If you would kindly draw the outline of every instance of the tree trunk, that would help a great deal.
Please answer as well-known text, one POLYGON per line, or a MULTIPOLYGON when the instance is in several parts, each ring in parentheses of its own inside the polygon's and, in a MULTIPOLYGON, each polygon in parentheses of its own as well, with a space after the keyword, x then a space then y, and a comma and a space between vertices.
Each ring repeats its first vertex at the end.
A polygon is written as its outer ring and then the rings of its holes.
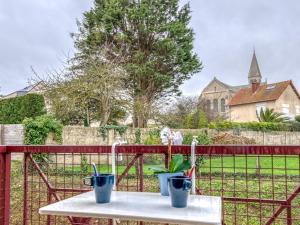
POLYGON ((147 100, 146 96, 139 96, 134 99, 134 103, 133 122, 133 126, 136 128, 146 128, 149 117, 150 105, 147 100))
POLYGON ((101 111, 100 126, 103 126, 107 124, 110 116, 110 109, 102 109, 101 111))

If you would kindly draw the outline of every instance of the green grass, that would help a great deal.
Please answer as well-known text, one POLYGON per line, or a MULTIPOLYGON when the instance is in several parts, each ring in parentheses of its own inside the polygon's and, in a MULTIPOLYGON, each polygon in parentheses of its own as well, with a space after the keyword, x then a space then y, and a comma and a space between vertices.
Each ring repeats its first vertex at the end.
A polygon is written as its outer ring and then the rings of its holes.
MULTIPOLYGON (((56 169, 59 172, 68 174, 69 173, 81 173, 82 171, 82 167, 79 165, 75 165, 77 166, 68 166, 64 168, 63 167, 56 169)), ((101 166, 97 166, 99 173, 111 173, 112 171, 111 166, 103 165, 99 165, 101 166)), ((158 166, 156 165, 144 165, 144 175, 153 175, 153 173, 150 169, 150 167, 154 166, 158 166)), ((118 174, 122 174, 125 170, 127 166, 122 165, 118 165, 120 166, 117 166, 117 172, 118 174)), ((133 166, 129 169, 128 174, 131 175, 135 175, 136 173, 136 168, 137 167, 133 166)), ((87 172, 85 173, 92 174, 93 174, 93 170, 92 166, 88 166, 87 172)))
POLYGON ((212 158, 211 160, 206 158, 203 165, 202 164, 201 172, 214 173, 227 173, 250 174, 256 174, 256 166, 258 161, 260 165, 260 174, 265 175, 272 175, 279 176, 286 175, 291 176, 300 175, 300 166, 299 157, 295 156, 286 157, 284 156, 261 156, 258 158, 255 156, 236 156, 234 157, 212 158))
MULTIPOLYGON (((282 200, 286 198, 286 192, 289 196, 299 183, 299 179, 291 176, 299 175, 299 157, 272 156, 260 156, 261 169, 259 172, 267 177, 262 177, 256 176, 256 157, 234 156, 229 157, 205 159, 205 162, 201 169, 201 178, 197 180, 197 187, 201 189, 202 193, 206 195, 224 196, 229 197, 277 199, 282 200), (246 172, 254 177, 245 177, 246 172), (272 177, 272 167, 274 168, 272 177)), ((273 206, 264 204, 254 203, 244 204, 246 203, 224 202, 225 220, 226 224, 238 224, 234 222, 238 220, 240 225, 254 225, 265 224, 260 222, 260 214, 264 223, 273 213, 273 206)), ((50 183, 56 187, 77 188, 83 188, 82 183, 82 179, 85 175, 94 173, 90 164, 85 164, 83 168, 87 169, 87 174, 82 174, 82 166, 78 165, 63 167, 52 168, 46 173, 50 183)), ((19 162, 12 162, 11 203, 11 214, 12 212, 11 224, 19 224, 22 222, 23 198, 23 179, 22 164, 19 162)), ((47 217, 43 216, 39 217, 38 210, 41 206, 47 202, 47 190, 41 179, 37 173, 30 174, 28 183, 29 185, 29 199, 28 204, 31 205, 30 211, 34 217, 30 218, 32 224, 40 220, 42 224, 46 223, 47 217)), ((124 178, 120 184, 123 191, 136 191, 139 184, 134 165, 129 171, 130 176, 124 178)), ((154 176, 144 176, 144 191, 159 192, 158 179, 154 176)), ((299 219, 300 211, 299 207, 300 201, 299 197, 293 201, 293 217, 299 219)), ((97 168, 102 173, 107 173, 111 172, 111 165, 102 165, 97 168)), ((150 175, 154 173, 149 169, 152 165, 144 165, 144 175, 150 175)), ((274 224, 281 225, 286 224, 286 216, 284 211, 279 217, 284 219, 274 224)), ((56 224, 68 224, 67 218, 58 218, 63 221, 57 221, 56 224)), ((120 175, 125 169, 126 165, 119 165, 117 168, 120 175)), ((71 197, 63 193, 58 193, 64 198, 71 197)), ((74 195, 78 193, 68 193, 74 195)), ((277 209, 277 204, 274 208, 277 209)))
MULTIPOLYGON (((300 176, 300 166, 299 157, 293 156, 288 157, 282 156, 261 156, 258 158, 255 156, 232 156, 226 157, 205 158, 203 164, 199 170, 203 173, 219 174, 224 173, 228 174, 251 175, 256 175, 257 173, 256 167, 258 161, 260 165, 260 171, 259 171, 261 175, 272 176, 272 175, 277 176, 300 176)), ((62 168, 58 168, 57 171, 63 173, 82 173, 82 167, 78 165, 62 168)), ((111 166, 106 165, 97 166, 100 173, 111 173, 111 166)), ((153 172, 149 169, 153 166, 157 166, 155 165, 144 164, 144 175, 153 175, 153 172)), ((122 174, 126 167, 125 165, 118 165, 117 170, 118 174, 122 174)), ((136 175, 136 167, 132 166, 127 173, 130 175, 136 175)), ((91 166, 87 165, 86 168, 87 169, 86 174, 92 174, 93 170, 91 166)), ((162 164, 158 165, 164 167, 162 164)))

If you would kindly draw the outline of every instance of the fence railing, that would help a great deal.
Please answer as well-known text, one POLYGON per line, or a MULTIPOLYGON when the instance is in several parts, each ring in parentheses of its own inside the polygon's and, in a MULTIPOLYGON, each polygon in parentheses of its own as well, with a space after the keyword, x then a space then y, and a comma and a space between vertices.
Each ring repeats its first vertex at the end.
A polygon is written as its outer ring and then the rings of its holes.
MULTIPOLYGON (((298 195, 300 191, 300 146, 196 146, 197 163, 196 178, 197 194, 221 196, 223 200, 223 224, 247 224, 251 225, 262 224, 299 224, 300 218, 300 199, 298 195)), ((111 171, 111 146, 0 146, 0 223, 5 225, 12 224, 34 225, 41 224, 53 225, 70 224, 75 225, 108 224, 112 221, 101 219, 44 216, 38 215, 38 209, 43 206, 90 190, 82 185, 82 179, 92 173, 91 163, 95 162, 102 173, 111 171), (15 161, 11 162, 10 158, 12 153, 24 153, 24 162, 15 161)), ((117 159, 116 166, 118 190, 159 192, 158 181, 149 169, 153 165, 165 165, 168 158, 168 146, 146 146, 142 145, 126 146, 116 146, 117 159)), ((172 146, 172 154, 182 154, 189 158, 191 146, 172 146)), ((122 221, 121 224, 154 224, 150 223, 128 221, 122 221)))

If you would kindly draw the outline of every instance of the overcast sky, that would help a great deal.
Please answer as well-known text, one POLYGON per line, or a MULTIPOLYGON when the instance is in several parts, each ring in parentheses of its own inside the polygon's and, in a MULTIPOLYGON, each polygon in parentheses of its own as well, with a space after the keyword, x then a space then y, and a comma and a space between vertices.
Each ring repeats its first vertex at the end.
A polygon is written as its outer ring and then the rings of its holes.
MULTIPOLYGON (((203 63, 204 68, 202 72, 196 75, 182 86, 183 94, 188 95, 199 95, 202 89, 215 76, 226 83, 234 85, 245 84, 247 80, 247 76, 254 46, 263 78, 267 78, 269 83, 290 79, 293 79, 296 86, 300 89, 300 1, 296 0, 209 0, 190 0, 193 12, 191 25, 195 33, 195 50, 203 63)), ((28 84, 28 80, 33 76, 30 68, 32 65, 39 74, 59 67, 65 55, 73 53, 73 42, 68 33, 77 31, 76 19, 80 19, 83 12, 89 9, 92 4, 92 0, 0 0, 0 85, 2 94, 6 94, 22 88, 28 84)))

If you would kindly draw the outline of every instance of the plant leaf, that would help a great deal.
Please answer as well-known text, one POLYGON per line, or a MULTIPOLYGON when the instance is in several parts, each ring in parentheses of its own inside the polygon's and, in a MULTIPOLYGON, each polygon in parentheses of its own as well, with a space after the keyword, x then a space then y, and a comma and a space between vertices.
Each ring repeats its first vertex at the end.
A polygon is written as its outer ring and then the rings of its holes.
POLYGON ((177 169, 180 167, 184 160, 183 155, 177 155, 173 156, 173 157, 170 163, 170 169, 169 167, 170 173, 173 173, 179 170, 177 169))
POLYGON ((176 169, 178 170, 174 172, 180 172, 189 170, 191 167, 190 161, 186 160, 184 160, 182 164, 176 169))
POLYGON ((151 166, 153 167, 149 167, 148 169, 153 171, 155 173, 164 173, 168 172, 168 169, 165 168, 160 166, 151 166))

